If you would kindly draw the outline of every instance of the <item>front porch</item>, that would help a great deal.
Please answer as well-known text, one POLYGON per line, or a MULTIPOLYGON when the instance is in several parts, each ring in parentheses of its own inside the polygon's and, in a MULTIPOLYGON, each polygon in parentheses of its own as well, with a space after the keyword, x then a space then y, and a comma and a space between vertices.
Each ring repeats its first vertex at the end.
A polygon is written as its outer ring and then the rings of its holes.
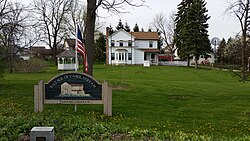
POLYGON ((144 61, 149 61, 150 65, 158 65, 159 61, 158 62, 158 57, 159 53, 145 52, 144 53, 144 61))

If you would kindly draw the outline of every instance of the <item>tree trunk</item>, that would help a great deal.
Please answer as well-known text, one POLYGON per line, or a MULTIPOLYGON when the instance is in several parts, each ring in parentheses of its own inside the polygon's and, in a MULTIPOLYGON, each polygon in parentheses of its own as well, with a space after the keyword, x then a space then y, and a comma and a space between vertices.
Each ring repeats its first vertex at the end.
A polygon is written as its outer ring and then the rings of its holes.
POLYGON ((58 63, 56 55, 53 55, 53 57, 55 65, 58 65, 58 63))
POLYGON ((10 73, 14 72, 13 71, 13 55, 14 47, 10 41, 8 41, 8 46, 7 44, 8 48, 7 52, 8 56, 9 61, 8 59, 9 62, 8 63, 8 68, 10 73))
POLYGON ((190 67, 190 58, 188 54, 187 59, 187 67, 190 67))
POLYGON ((198 69, 198 59, 199 58, 195 57, 195 69, 198 69))
POLYGON ((249 0, 247 0, 246 5, 246 11, 244 21, 244 25, 242 33, 243 40, 242 41, 241 59, 241 79, 245 82, 248 76, 247 65, 247 59, 248 61, 247 57, 248 59, 247 53, 248 49, 247 51, 247 35, 248 23, 247 19, 248 20, 249 3, 249 0))
POLYGON ((92 76, 93 74, 93 62, 94 46, 94 32, 95 28, 96 14, 95 12, 96 8, 96 0, 87 0, 87 16, 85 32, 86 34, 85 46, 87 55, 88 69, 88 74, 92 76))
POLYGON ((13 58, 11 53, 10 52, 9 61, 9 73, 12 73, 13 71, 13 58))

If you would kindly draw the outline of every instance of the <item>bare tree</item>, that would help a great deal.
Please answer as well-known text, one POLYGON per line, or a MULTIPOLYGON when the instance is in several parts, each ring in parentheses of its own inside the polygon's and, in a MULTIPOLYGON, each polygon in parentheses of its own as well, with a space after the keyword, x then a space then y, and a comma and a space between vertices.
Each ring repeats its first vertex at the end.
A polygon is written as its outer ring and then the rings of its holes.
MULTIPOLYGON (((76 27, 75 26, 76 24, 80 25, 81 29, 81 32, 82 30, 85 36, 85 31, 84 31, 86 26, 87 10, 87 6, 83 4, 78 0, 75 0, 74 4, 73 4, 72 8, 69 13, 71 14, 66 14, 66 19, 64 20, 68 22, 65 22, 65 27, 64 25, 65 30, 71 33, 71 35, 75 35, 75 31, 76 27)), ((98 17, 95 26, 95 33, 99 33, 101 29, 104 25, 103 23, 99 22, 98 17)), ((69 36, 70 34, 69 35, 66 36, 69 36)))
POLYGON ((67 18, 66 18, 70 13, 70 12, 73 7, 74 1, 70 0, 35 0, 34 3, 34 12, 35 12, 39 15, 37 18, 38 23, 37 24, 42 32, 43 32, 43 41, 47 43, 50 48, 51 48, 55 62, 56 63, 57 63, 56 58, 56 56, 58 52, 58 46, 66 35, 71 33, 66 32, 67 27, 66 29, 67 18))
POLYGON ((161 35, 163 38, 164 43, 163 44, 163 48, 167 49, 170 53, 173 56, 176 49, 173 43, 174 35, 175 25, 174 21, 175 17, 175 12, 171 12, 168 18, 166 18, 165 14, 161 13, 160 13, 155 16, 152 24, 154 28, 158 30, 158 31, 161 35))
POLYGON ((88 60, 89 69, 88 74, 92 75, 93 73, 93 65, 94 47, 94 35, 97 11, 97 9, 101 7, 102 8, 107 10, 110 12, 118 14, 128 12, 122 7, 131 6, 136 7, 143 6, 143 5, 145 1, 143 0, 138 0, 137 4, 135 0, 87 0, 87 14, 85 31, 86 35, 86 39, 85 43, 88 60))
POLYGON ((75 35, 76 24, 80 25, 81 29, 82 27, 81 31, 84 31, 84 29, 86 21, 86 14, 87 10, 86 5, 82 4, 79 0, 75 0, 73 4, 72 3, 72 8, 70 9, 69 14, 66 14, 65 17, 66 17, 65 20, 66 21, 64 26, 64 30, 69 32, 72 33, 67 35, 67 36, 74 35, 75 35))
POLYGON ((241 42, 239 47, 241 48, 241 73, 237 75, 241 78, 242 81, 246 81, 249 75, 248 65, 249 55, 249 48, 247 39, 249 34, 250 28, 250 0, 236 0, 232 3, 230 3, 230 5, 228 9, 226 10, 230 13, 233 13, 237 18, 240 24, 241 32, 241 42))
POLYGON ((19 3, 6 2, 8 1, 6 0, 1 0, 0 3, 0 23, 1 43, 1 47, 5 47, 5 54, 8 64, 8 68, 11 73, 13 69, 13 62, 15 58, 16 57, 14 57, 19 50, 17 49, 20 49, 20 44, 19 46, 20 39, 23 35, 26 28, 26 24, 25 23, 28 18, 28 15, 24 14, 26 10, 24 6, 19 3))

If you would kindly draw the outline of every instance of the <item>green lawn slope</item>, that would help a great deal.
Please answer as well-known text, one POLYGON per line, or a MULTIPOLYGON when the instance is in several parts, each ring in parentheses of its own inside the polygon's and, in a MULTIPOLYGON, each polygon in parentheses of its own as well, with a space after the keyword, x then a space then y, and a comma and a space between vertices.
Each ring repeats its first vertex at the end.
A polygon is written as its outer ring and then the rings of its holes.
POLYGON ((45 109, 43 113, 34 113, 34 103, 33 88, 41 79, 46 82, 63 71, 57 71, 55 67, 51 66, 44 72, 28 74, 22 73, 4 73, 5 78, 0 85, 0 127, 0 140, 15 140, 19 138, 29 136, 30 131, 33 126, 55 126, 56 140, 250 140, 249 131, 250 133, 250 84, 239 82, 237 77, 233 77, 229 72, 215 70, 197 69, 182 67, 156 66, 145 68, 141 66, 116 66, 94 65, 94 76, 99 82, 108 81, 113 88, 113 117, 108 117, 102 114, 103 110, 102 105, 77 105, 77 112, 74 112, 74 105, 45 105, 45 109))

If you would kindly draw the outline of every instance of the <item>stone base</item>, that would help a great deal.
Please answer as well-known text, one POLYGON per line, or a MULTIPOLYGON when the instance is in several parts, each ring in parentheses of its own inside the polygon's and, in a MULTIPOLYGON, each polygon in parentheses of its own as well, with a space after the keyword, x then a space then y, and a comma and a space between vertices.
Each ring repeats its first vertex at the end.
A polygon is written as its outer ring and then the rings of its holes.
POLYGON ((30 141, 54 141, 54 127, 33 127, 31 130, 30 141))

